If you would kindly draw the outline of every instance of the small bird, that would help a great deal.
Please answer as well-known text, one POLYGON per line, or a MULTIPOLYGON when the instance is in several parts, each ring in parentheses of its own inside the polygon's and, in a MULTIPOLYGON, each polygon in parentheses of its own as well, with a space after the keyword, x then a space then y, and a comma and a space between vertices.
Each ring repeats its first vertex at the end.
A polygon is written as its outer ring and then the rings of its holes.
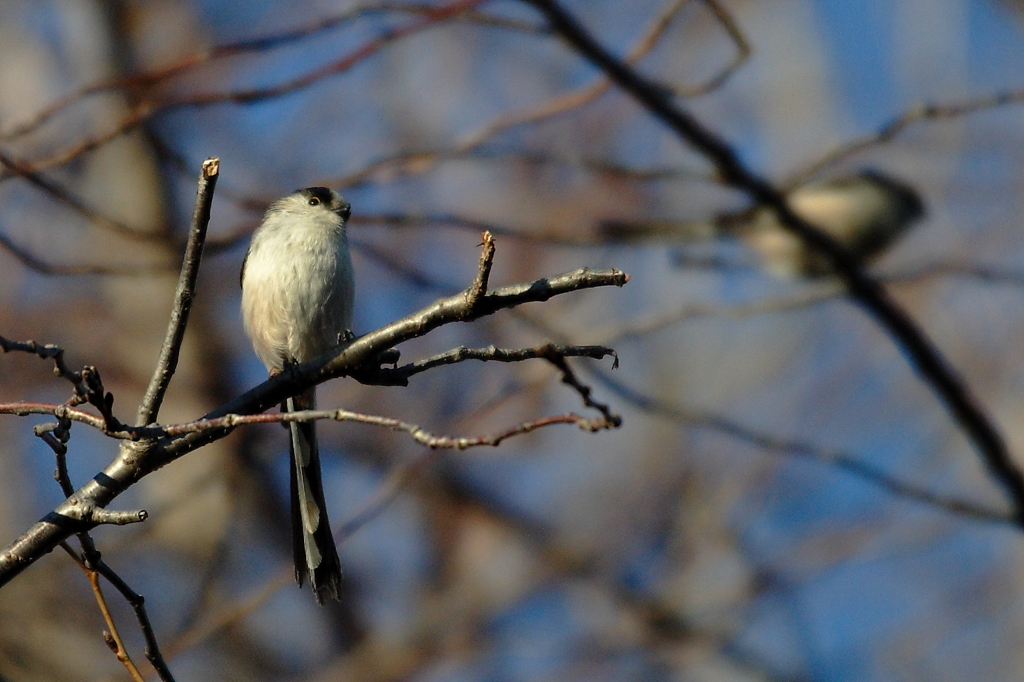
MULTIPOLYGON (((901 181, 873 170, 864 170, 857 174, 797 187, 786 196, 794 212, 835 239, 853 255, 865 261, 871 261, 893 244, 924 214, 924 205, 916 190, 901 181)), ((736 237, 759 253, 768 272, 783 278, 814 278, 826 276, 832 273, 828 260, 808 247, 799 237, 783 227, 772 209, 756 207, 739 213, 721 216, 713 221, 653 221, 641 223, 608 222, 601 225, 601 236, 619 242, 658 240, 685 242, 700 242, 720 237, 736 237)))
MULTIPOLYGON (((906 233, 916 220, 924 216, 924 204, 914 189, 900 181, 873 170, 865 170, 856 175, 799 187, 788 195, 788 203, 796 214, 829 235, 862 261, 869 262, 880 255, 906 233)), ((743 232, 751 245, 762 254, 767 271, 784 278, 813 278, 827 276, 833 272, 828 259, 811 249, 796 235, 782 227, 772 210, 760 210, 743 232)))
MULTIPOLYGON (((354 293, 354 281, 346 230, 351 207, 336 191, 321 186, 299 190, 270 205, 260 226, 254 232, 241 271, 243 324, 256 353, 273 376, 292 364, 306 362, 326 354, 350 335, 354 293)), ((318 605, 328 596, 338 599, 341 575, 340 562, 329 524, 323 489, 315 422, 289 422, 291 459, 291 495, 292 537, 296 580, 300 587, 308 579, 318 605)), ((315 409, 315 387, 287 400, 281 409, 288 412, 315 409)))

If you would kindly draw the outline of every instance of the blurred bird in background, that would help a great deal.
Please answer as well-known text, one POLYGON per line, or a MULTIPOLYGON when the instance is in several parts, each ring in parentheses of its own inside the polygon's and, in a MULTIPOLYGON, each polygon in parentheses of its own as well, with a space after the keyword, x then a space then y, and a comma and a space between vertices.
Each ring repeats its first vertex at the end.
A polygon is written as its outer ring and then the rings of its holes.
MULTIPOLYGON (((801 186, 789 193, 786 199, 794 212, 829 235, 865 263, 872 262, 903 236, 926 211, 918 193, 906 183, 874 170, 864 170, 857 174, 801 186)), ((713 221, 656 221, 641 223, 610 221, 600 225, 600 233, 604 240, 633 243, 643 241, 699 242, 717 238, 738 238, 759 254, 766 271, 783 278, 816 278, 829 275, 831 271, 828 260, 805 245, 799 237, 783 227, 771 208, 757 207, 740 213, 720 216, 713 221)))

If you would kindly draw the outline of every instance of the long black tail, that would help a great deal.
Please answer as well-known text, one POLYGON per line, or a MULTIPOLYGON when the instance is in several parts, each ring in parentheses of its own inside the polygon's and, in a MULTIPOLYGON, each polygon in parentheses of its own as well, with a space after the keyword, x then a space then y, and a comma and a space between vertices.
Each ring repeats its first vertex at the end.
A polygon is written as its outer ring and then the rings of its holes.
MULTIPOLYGON (((291 439, 291 502, 293 552, 296 580, 300 587, 308 579, 318 604, 322 605, 326 596, 338 599, 341 576, 340 561, 329 524, 323 489, 315 422, 293 422, 289 424, 291 439)), ((315 388, 286 401, 286 410, 290 412, 315 408, 315 388)))

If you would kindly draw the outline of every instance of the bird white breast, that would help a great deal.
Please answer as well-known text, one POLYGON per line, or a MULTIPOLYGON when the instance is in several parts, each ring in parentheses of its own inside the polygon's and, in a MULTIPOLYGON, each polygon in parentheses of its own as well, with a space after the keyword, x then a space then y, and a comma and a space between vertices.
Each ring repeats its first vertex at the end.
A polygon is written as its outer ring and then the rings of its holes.
POLYGON ((324 209, 310 206, 310 210, 271 209, 260 228, 254 233, 243 276, 242 308, 244 325, 257 354, 269 369, 281 368, 287 359, 305 362, 325 354, 338 344, 340 338, 351 326, 354 286, 346 234, 340 217, 324 209))

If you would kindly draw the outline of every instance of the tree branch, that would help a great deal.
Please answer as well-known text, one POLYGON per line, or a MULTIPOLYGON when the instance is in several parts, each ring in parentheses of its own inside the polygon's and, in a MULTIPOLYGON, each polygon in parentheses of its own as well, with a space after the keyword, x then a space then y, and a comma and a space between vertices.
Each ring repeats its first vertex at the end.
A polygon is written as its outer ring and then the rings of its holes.
POLYGON ((193 301, 196 295, 196 284, 208 225, 210 220, 212 203, 219 172, 219 158, 213 157, 203 162, 199 178, 197 194, 182 266, 175 294, 175 298, 165 338, 156 367, 138 412, 137 425, 144 426, 156 420, 165 394, 176 368, 193 301))
MULTIPOLYGON (((262 412, 286 398, 329 379, 369 370, 381 354, 408 340, 420 337, 441 326, 457 322, 467 322, 530 302, 539 302, 574 291, 605 286, 623 286, 630 277, 619 270, 592 270, 583 268, 559 276, 489 290, 470 306, 466 292, 440 299, 419 311, 349 342, 333 354, 290 368, 206 415, 203 419, 216 419, 230 414, 249 415, 262 412)), ((193 450, 227 435, 232 427, 212 428, 175 437, 153 439, 153 428, 111 424, 106 414, 102 422, 104 428, 114 427, 139 440, 122 442, 117 458, 0 553, 0 588, 72 534, 90 528, 91 519, 82 517, 75 507, 81 504, 102 508, 140 479, 193 450)), ((106 393, 101 403, 109 409, 112 398, 106 393)))

